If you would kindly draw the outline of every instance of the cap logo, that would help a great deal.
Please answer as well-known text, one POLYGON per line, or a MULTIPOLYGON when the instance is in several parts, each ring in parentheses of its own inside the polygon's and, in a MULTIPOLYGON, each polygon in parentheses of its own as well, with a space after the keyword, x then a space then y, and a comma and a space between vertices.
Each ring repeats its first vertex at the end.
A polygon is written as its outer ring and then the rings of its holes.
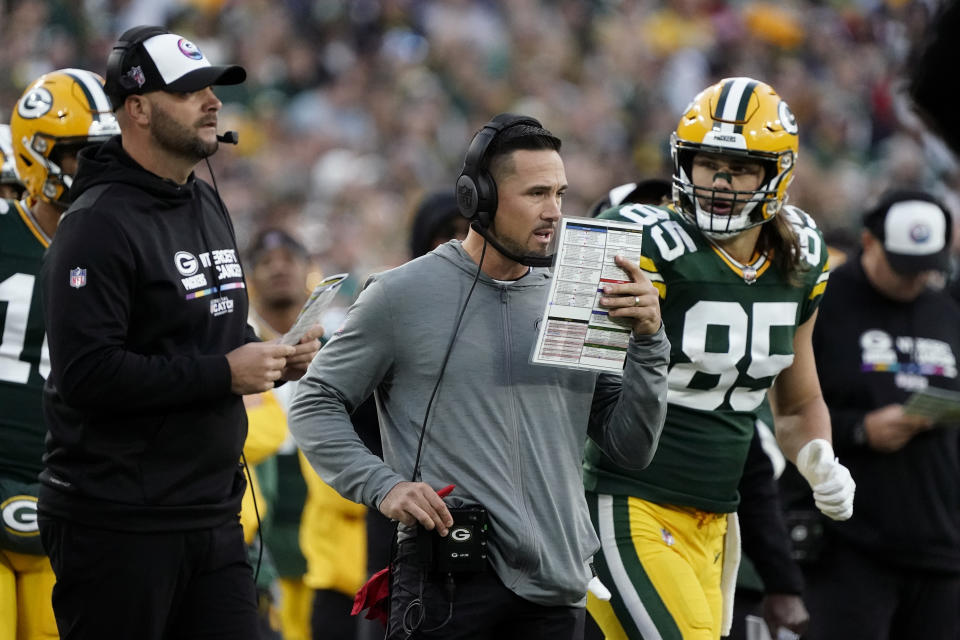
POLYGON ((35 119, 41 117, 50 111, 54 102, 51 93, 44 87, 37 87, 25 95, 19 102, 17 106, 18 114, 25 119, 35 119))
POLYGON ((917 223, 909 231, 910 238, 917 243, 925 243, 931 236, 931 229, 927 224, 921 223, 917 223))
POLYGON ((132 80, 136 84, 138 88, 143 87, 146 81, 145 75, 143 71, 141 66, 138 65, 131 68, 127 71, 125 75, 132 80))
POLYGON ((471 210, 474 206, 474 190, 466 185, 460 185, 458 191, 457 195, 460 207, 465 210, 471 210))
POLYGON ((180 37, 177 44, 180 51, 187 57, 194 60, 202 60, 203 55, 195 44, 190 41, 180 37))

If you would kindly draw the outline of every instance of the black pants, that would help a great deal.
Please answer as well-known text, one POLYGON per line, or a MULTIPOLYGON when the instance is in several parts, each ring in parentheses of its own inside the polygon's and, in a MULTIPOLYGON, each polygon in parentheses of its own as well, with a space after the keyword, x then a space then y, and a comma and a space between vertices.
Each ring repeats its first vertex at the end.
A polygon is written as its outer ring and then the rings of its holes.
POLYGON ((315 590, 313 605, 311 616, 312 638, 319 640, 354 640, 357 636, 358 617, 350 615, 353 605, 353 598, 337 591, 331 590, 315 590))
POLYGON ((816 565, 804 567, 806 581, 805 602, 810 614, 810 625, 804 640, 895 640, 921 637, 925 640, 957 640, 960 628, 960 576, 895 568, 840 542, 831 542, 816 565))
POLYGON ((455 575, 451 599, 445 576, 427 572, 418 565, 415 558, 415 546, 411 541, 400 544, 391 580, 391 599, 390 622, 387 634, 388 640, 425 639, 464 640, 581 640, 584 632, 585 608, 577 607, 539 605, 521 598, 505 587, 491 568, 481 573, 455 575))
POLYGON ((727 640, 746 640, 746 617, 750 615, 762 618, 763 614, 763 603, 764 593, 750 589, 742 588, 738 587, 735 592, 733 617, 730 634, 727 636, 727 640))
POLYGON ((257 638, 257 605, 251 566, 247 563, 241 527, 236 520, 207 530, 163 533, 138 533, 103 530, 57 519, 41 518, 39 522, 42 540, 57 578, 53 593, 53 605, 61 640, 190 640, 194 639, 253 640, 257 638))

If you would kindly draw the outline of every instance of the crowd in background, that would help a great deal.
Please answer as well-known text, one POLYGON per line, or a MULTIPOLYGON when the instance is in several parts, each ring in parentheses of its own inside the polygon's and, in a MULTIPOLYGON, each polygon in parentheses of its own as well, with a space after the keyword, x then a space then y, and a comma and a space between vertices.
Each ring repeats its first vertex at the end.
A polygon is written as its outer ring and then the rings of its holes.
POLYGON ((570 187, 563 212, 579 216, 610 187, 644 176, 671 174, 668 137, 691 94, 723 76, 748 75, 769 82, 790 105, 800 124, 801 158, 790 201, 811 213, 827 233, 855 228, 868 200, 894 183, 929 189, 954 205, 959 169, 943 145, 923 128, 904 97, 902 75, 937 6, 934 0, 790 0, 775 2, 739 0, 442 0, 0 0, 0 104, 12 105, 27 82, 46 70, 76 66, 100 73, 116 35, 134 24, 162 24, 193 39, 211 60, 241 63, 250 73, 245 85, 217 89, 224 105, 220 128, 238 130, 241 144, 216 155, 211 164, 243 243, 260 227, 281 226, 303 238, 325 272, 364 274, 406 260, 406 232, 414 205, 426 191, 454 184, 469 136, 494 113, 507 110, 535 115, 561 138, 570 187))

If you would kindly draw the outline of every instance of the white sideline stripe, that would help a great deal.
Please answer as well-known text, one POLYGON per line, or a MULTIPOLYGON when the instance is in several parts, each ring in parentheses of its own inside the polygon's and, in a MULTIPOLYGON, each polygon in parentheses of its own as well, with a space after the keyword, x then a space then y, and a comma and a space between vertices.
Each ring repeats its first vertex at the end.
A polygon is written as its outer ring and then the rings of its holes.
POLYGON ((621 559, 616 543, 613 521, 612 496, 607 494, 598 494, 598 514, 599 536, 602 549, 615 586, 631 617, 643 636, 648 640, 662 640, 662 636, 657 629, 628 576, 621 559))

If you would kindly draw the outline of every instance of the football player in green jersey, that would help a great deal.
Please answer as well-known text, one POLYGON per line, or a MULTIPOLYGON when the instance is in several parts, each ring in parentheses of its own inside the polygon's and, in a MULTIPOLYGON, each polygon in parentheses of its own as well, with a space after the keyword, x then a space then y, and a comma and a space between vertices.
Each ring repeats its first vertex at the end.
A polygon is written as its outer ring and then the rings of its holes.
POLYGON ((784 203, 798 152, 797 123, 786 103, 767 84, 748 78, 727 78, 698 94, 683 115, 671 140, 674 165, 673 206, 625 205, 605 212, 599 217, 633 221, 646 227, 640 266, 660 293, 663 321, 671 343, 667 419, 654 460, 644 471, 618 467, 589 442, 583 468, 588 501, 602 547, 595 564, 600 578, 614 595, 608 603, 588 597, 588 608, 608 638, 716 639, 729 629, 739 548, 737 488, 754 427, 754 411, 768 392, 776 410, 779 444, 811 485, 818 508, 832 519, 851 517, 855 485, 849 473, 833 456, 829 416, 822 397, 812 355, 811 338, 816 312, 828 278, 827 251, 820 232, 809 215, 784 203))
POLYGON ((51 604, 51 590, 56 579, 41 546, 36 511, 37 477, 41 469, 45 428, 41 411, 41 391, 50 365, 41 312, 38 275, 44 253, 69 202, 67 194, 79 149, 120 132, 98 75, 79 69, 64 69, 42 75, 24 91, 11 115, 9 152, 24 190, 22 200, 0 200, 0 407, 0 512, 0 640, 32 640, 59 638, 51 604))

